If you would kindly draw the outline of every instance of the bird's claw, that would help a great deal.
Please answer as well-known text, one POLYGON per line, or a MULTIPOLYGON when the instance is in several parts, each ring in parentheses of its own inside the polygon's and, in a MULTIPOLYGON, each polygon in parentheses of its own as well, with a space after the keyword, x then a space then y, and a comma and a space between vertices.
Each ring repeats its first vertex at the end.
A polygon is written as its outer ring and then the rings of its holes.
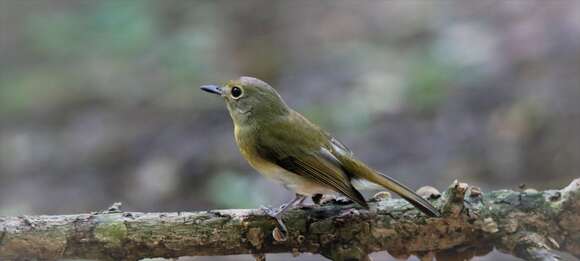
POLYGON ((273 236, 276 241, 285 241, 287 238, 288 231, 280 215, 282 211, 280 210, 284 209, 284 204, 282 207, 278 209, 274 209, 263 206, 259 208, 267 215, 275 219, 277 223, 277 227, 273 232, 273 236))
POLYGON ((275 209, 263 206, 261 206, 260 209, 267 215, 274 218, 278 219, 279 214, 280 216, 280 211, 279 209, 275 209))

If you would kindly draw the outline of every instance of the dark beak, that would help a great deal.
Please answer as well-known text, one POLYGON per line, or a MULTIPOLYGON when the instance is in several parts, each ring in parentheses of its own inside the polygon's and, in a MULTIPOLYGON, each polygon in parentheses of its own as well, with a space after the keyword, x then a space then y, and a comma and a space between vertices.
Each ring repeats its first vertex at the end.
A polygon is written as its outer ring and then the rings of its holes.
POLYGON ((222 90, 220 86, 214 85, 203 85, 199 88, 202 90, 211 93, 215 94, 220 95, 222 94, 222 90))

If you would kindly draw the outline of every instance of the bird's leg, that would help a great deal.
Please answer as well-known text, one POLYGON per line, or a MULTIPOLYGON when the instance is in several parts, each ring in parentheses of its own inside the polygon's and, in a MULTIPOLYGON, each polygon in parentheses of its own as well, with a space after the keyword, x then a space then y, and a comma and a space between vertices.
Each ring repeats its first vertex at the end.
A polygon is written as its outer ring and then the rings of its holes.
POLYGON ((294 207, 296 207, 300 208, 306 206, 303 204, 304 202, 307 198, 306 196, 298 195, 297 193, 297 197, 301 197, 300 199, 293 203, 294 207))
POLYGON ((308 197, 297 194, 295 194, 295 198, 293 198, 290 202, 282 204, 279 208, 279 211, 282 212, 287 210, 292 207, 303 207, 303 203, 306 199, 308 197))
POLYGON ((289 202, 280 206, 281 207, 276 210, 262 206, 261 209, 262 211, 276 220, 279 226, 280 231, 284 234, 284 237, 287 233, 287 229, 285 225, 282 220, 282 215, 294 205, 297 204, 302 204, 302 203, 306 198, 306 197, 302 195, 296 194, 294 198, 289 202))
POLYGON ((293 206, 296 205, 301 205, 306 198, 305 196, 298 194, 296 194, 294 198, 290 201, 287 203, 283 204, 276 210, 262 206, 261 209, 268 215, 272 217, 277 219, 281 217, 282 215, 283 214, 293 206))

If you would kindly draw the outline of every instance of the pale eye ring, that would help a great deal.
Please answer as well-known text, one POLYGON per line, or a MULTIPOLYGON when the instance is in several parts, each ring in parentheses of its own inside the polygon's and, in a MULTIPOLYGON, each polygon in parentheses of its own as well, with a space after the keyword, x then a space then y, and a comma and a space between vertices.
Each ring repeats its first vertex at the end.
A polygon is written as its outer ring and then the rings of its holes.
POLYGON ((240 98, 243 94, 243 92, 241 88, 237 86, 233 86, 235 87, 232 87, 230 91, 232 98, 236 99, 240 98))

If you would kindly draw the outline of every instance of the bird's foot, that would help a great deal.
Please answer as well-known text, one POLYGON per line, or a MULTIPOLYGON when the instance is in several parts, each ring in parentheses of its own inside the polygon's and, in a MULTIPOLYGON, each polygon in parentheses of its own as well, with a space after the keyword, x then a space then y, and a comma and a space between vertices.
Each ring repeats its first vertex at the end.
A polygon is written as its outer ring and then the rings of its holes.
MULTIPOLYGON (((283 208, 282 207, 278 208, 270 208, 265 206, 261 206, 260 209, 267 215, 274 218, 278 219, 281 214, 283 208)), ((282 206, 284 206, 283 204, 282 206)))
POLYGON ((295 198, 286 204, 283 204, 279 209, 275 210, 262 206, 261 209, 264 213, 272 217, 276 220, 278 224, 277 228, 273 232, 273 236, 276 241, 286 241, 288 232, 286 227, 282 219, 282 214, 288 210, 295 205, 303 203, 306 197, 300 194, 296 194, 295 198))
POLYGON ((276 209, 274 209, 263 206, 260 209, 267 215, 275 219, 277 223, 277 227, 275 228, 273 232, 273 236, 276 241, 286 241, 287 239, 288 232, 287 228, 282 219, 281 216, 285 209, 285 207, 283 204, 280 208, 276 209))

